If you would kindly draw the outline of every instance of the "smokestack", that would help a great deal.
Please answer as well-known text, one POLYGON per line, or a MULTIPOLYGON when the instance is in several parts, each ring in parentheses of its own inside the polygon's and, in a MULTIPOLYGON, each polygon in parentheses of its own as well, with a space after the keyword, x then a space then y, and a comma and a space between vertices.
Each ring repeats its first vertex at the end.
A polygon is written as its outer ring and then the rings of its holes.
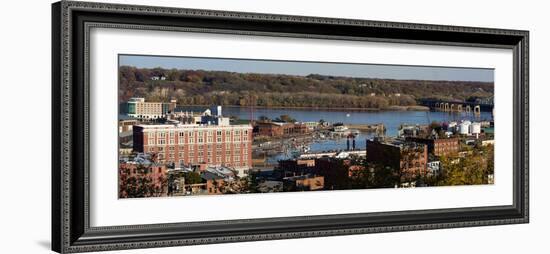
POLYGON ((350 149, 350 144, 349 135, 347 138, 347 151, 351 150, 350 149))
POLYGON ((352 150, 355 150, 356 145, 355 138, 356 137, 352 137, 352 150))
POLYGON ((219 105, 217 107, 217 116, 221 117, 222 115, 222 107, 223 106, 219 105))

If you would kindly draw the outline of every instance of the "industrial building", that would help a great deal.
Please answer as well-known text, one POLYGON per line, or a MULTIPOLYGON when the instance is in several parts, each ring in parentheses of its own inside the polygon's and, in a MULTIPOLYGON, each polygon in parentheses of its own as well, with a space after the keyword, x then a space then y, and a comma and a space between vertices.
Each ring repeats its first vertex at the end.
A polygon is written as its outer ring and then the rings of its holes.
POLYGON ((443 155, 447 156, 455 154, 459 151, 460 147, 458 138, 429 138, 411 137, 407 137, 406 140, 409 141, 423 144, 427 145, 428 152, 436 156, 443 156, 443 155))
POLYGON ((156 161, 169 164, 172 163, 177 167, 187 165, 199 166, 202 170, 208 166, 224 166, 233 168, 237 171, 239 176, 246 175, 248 170, 252 164, 252 154, 251 150, 252 142, 252 126, 247 124, 239 125, 230 125, 228 119, 220 115, 211 115, 209 111, 204 113, 201 121, 197 123, 188 123, 184 124, 174 121, 167 124, 147 124, 137 125, 133 127, 133 147, 136 152, 153 154, 156 161))
POLYGON ((419 175, 422 176, 426 175, 428 158, 428 150, 427 145, 419 143, 398 139, 390 139, 376 138, 372 140, 367 140, 367 162, 388 166, 399 171, 400 175, 406 179, 410 179, 419 175))

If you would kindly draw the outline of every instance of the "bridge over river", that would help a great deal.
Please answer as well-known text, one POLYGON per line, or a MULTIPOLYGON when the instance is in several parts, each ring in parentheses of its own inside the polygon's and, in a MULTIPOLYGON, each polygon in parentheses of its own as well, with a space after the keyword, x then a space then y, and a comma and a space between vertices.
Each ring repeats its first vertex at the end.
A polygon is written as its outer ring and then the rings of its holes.
POLYGON ((431 109, 440 111, 451 112, 472 112, 478 114, 482 111, 485 112, 492 112, 494 105, 492 104, 487 104, 472 102, 449 101, 432 99, 420 99, 418 101, 420 105, 428 107, 431 109))

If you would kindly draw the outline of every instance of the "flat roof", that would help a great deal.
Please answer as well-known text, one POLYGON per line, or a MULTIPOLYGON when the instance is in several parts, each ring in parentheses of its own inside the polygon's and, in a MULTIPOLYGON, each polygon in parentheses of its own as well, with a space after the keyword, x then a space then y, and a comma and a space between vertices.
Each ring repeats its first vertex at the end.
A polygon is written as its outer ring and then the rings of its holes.
POLYGON ((232 125, 218 125, 198 124, 142 124, 138 125, 135 125, 135 127, 141 127, 145 129, 191 129, 195 128, 216 129, 237 128, 241 128, 252 129, 252 126, 248 124, 232 125))

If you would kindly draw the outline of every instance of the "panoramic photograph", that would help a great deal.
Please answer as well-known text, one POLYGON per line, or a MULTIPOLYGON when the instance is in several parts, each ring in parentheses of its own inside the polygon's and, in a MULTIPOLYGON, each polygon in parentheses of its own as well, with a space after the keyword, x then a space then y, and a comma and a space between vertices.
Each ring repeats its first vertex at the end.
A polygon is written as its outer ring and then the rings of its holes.
POLYGON ((118 198, 131 198, 317 191, 390 188, 411 188, 494 184, 494 69, 291 61, 167 56, 119 55, 118 84, 119 115, 118 120, 118 198))

